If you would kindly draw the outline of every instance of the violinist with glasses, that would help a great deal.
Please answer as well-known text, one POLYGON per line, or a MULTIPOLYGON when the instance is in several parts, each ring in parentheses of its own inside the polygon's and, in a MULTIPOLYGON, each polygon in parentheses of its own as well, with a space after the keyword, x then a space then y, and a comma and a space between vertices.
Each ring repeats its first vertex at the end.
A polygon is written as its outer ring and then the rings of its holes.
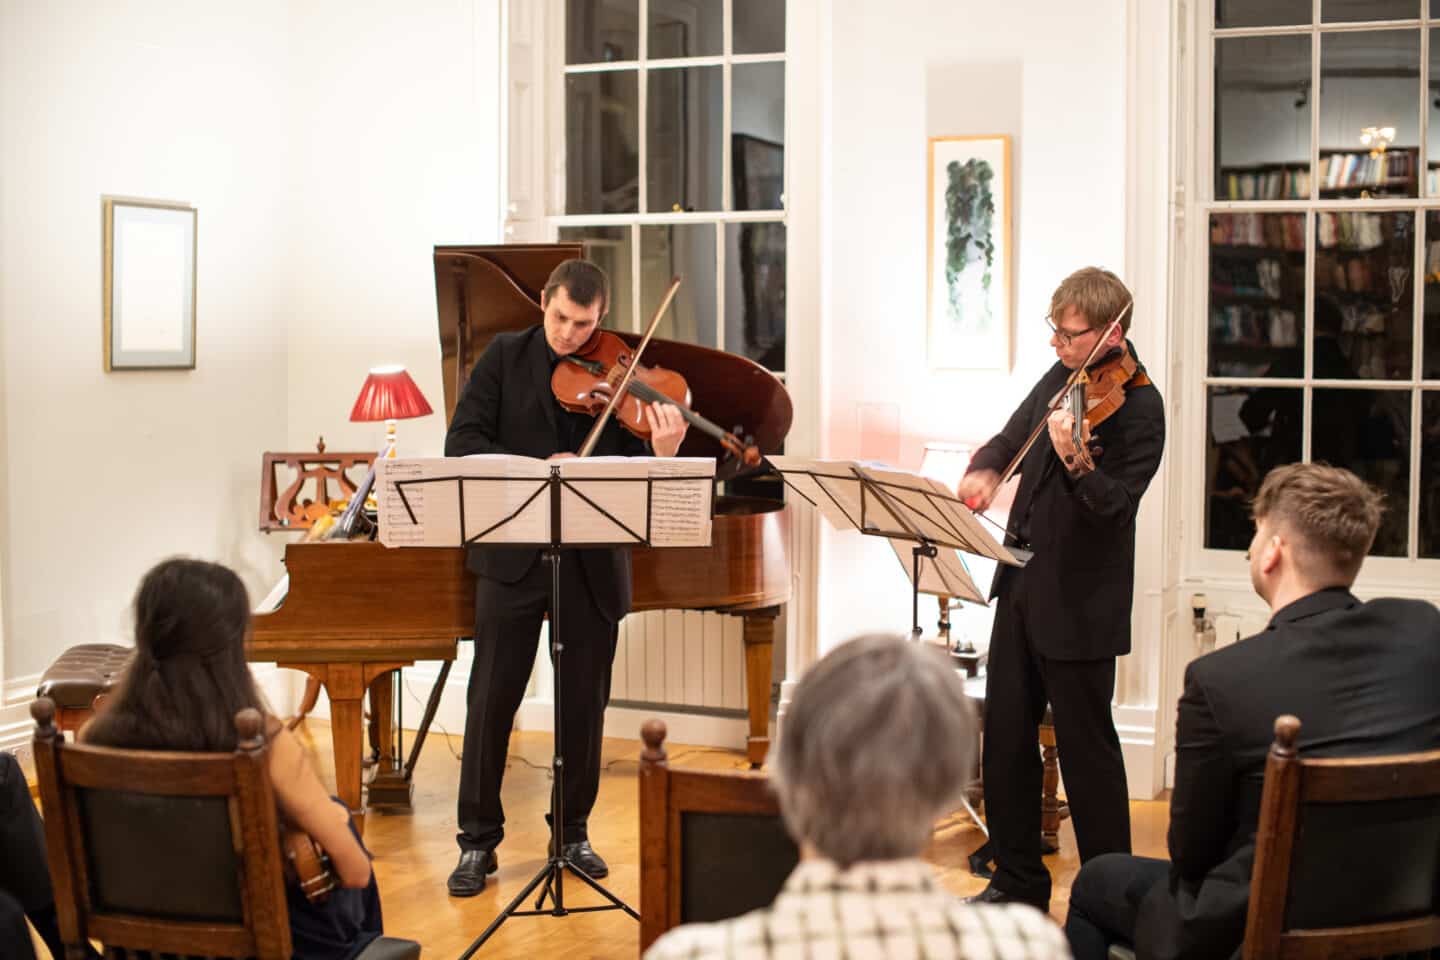
MULTIPOLYGON (((562 406, 551 381, 572 355, 585 355, 604 334, 598 329, 609 307, 609 283, 604 271, 589 262, 572 258, 555 267, 541 295, 542 323, 521 331, 496 335, 479 358, 458 400, 445 443, 445 456, 500 453, 550 459, 574 456, 588 445, 599 456, 675 456, 688 426, 683 413, 673 404, 643 402, 638 419, 647 429, 648 441, 610 417, 587 445, 597 416, 562 406)), ((465 898, 480 893, 497 864, 495 849, 505 834, 500 792, 513 718, 524 697, 550 597, 550 572, 536 548, 470 548, 466 567, 477 576, 474 658, 469 682, 458 808, 460 859, 447 884, 450 895, 465 898)), ((575 561, 561 564, 560 601, 566 625, 560 682, 567 716, 560 745, 565 764, 563 807, 567 823, 555 825, 567 859, 593 878, 606 877, 609 868, 589 844, 587 820, 598 792, 604 711, 608 703, 619 621, 629 610, 631 599, 629 550, 605 547, 574 551, 575 561)))
POLYGON ((1052 879, 1042 861, 1040 799, 1043 779, 1037 732, 1048 702, 1052 710, 1059 759, 1082 863, 1101 854, 1131 851, 1127 782, 1121 748, 1111 712, 1117 657, 1129 652, 1137 508, 1161 460, 1165 428, 1163 402, 1127 336, 1133 304, 1131 294, 1115 274, 1092 266, 1073 273, 1054 291, 1047 320, 1057 361, 1037 382, 998 434, 975 453, 957 492, 973 509, 985 510, 1011 474, 1021 478, 1008 518, 1005 542, 1026 565, 998 567, 990 594, 997 601, 988 662, 982 766, 991 851, 996 865, 990 885, 973 900, 984 902, 1020 901, 1048 910, 1052 879))

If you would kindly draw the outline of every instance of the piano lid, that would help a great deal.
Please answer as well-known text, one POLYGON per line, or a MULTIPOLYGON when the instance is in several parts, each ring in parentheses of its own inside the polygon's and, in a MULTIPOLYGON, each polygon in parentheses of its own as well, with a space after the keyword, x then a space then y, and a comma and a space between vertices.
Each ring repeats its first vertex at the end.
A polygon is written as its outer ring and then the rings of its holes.
MULTIPOLYGON (((447 425, 473 364, 497 333, 523 329, 541 321, 540 294, 551 270, 563 260, 583 255, 580 243, 480 246, 436 246, 434 256, 447 425)), ((793 407, 783 384, 769 370, 745 357, 687 343, 654 338, 646 350, 643 361, 678 371, 690 386, 693 409, 722 427, 754 442, 764 454, 778 453, 792 423, 793 407)), ((681 445, 680 455, 722 458, 726 454, 717 441, 692 428, 681 445)), ((717 475, 723 480, 733 475, 739 464, 723 462, 717 475)), ((640 340, 639 334, 619 333, 634 346, 640 340)))

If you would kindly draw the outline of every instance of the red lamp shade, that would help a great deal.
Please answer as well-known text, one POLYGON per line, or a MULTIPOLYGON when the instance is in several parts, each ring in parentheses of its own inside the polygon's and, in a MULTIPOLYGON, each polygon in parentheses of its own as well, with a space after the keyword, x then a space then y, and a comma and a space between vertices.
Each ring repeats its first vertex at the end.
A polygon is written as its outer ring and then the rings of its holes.
POLYGON ((365 422, 414 418, 432 414, 432 409, 403 366, 391 365, 371 369, 348 418, 353 422, 365 422))

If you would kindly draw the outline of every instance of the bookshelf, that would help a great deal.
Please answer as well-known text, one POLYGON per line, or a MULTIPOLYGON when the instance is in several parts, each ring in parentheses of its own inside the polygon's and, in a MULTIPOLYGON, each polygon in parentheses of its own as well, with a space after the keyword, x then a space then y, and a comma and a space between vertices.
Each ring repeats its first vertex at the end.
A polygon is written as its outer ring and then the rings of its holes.
MULTIPOLYGON (((1418 195, 1418 147, 1393 147, 1374 157, 1367 151, 1324 149, 1320 151, 1318 193, 1321 198, 1413 197, 1418 195)), ((1309 199, 1311 184, 1310 164, 1306 162, 1221 166, 1217 186, 1217 200, 1268 200, 1309 199)), ((1427 179, 1431 194, 1440 178, 1440 164, 1428 164, 1427 179)))

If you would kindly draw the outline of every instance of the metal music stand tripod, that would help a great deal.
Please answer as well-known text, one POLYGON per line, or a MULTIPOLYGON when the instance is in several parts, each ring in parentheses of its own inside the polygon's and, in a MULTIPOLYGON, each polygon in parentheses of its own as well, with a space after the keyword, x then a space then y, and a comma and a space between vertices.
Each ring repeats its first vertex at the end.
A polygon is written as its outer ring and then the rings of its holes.
POLYGON ((579 547, 702 546, 710 543, 714 477, 714 461, 667 461, 662 469, 650 463, 637 474, 633 457, 627 466, 581 459, 546 464, 522 456, 386 462, 384 467, 387 490, 381 513, 381 540, 389 546, 485 545, 538 547, 550 569, 549 635, 553 665, 553 779, 550 809, 551 837, 547 862, 465 951, 460 960, 467 960, 512 916, 563 916, 573 913, 621 910, 637 921, 640 915, 567 858, 563 851, 565 765, 562 750, 562 670, 564 643, 560 574, 563 555, 579 547), (564 879, 567 868, 609 902, 598 906, 568 907, 564 899, 564 879), (541 891, 532 911, 518 908, 538 887, 541 891), (501 491, 467 497, 466 484, 501 491), (453 486, 454 501, 446 495, 453 486))
POLYGON ((621 910, 638 922, 640 915, 566 857, 563 843, 564 815, 564 761, 562 753, 562 659, 564 650, 560 596, 560 565, 564 552, 561 539, 561 492, 565 484, 558 466, 552 466, 549 479, 541 489, 549 493, 551 542, 542 548, 542 558, 550 567, 549 635, 552 663, 553 729, 552 785, 550 811, 551 836, 547 861, 525 886, 470 945, 459 960, 468 960, 511 916, 564 916, 573 913, 621 910), (610 902, 597 906, 567 907, 564 898, 564 881, 566 868, 610 902), (518 909, 537 887, 541 888, 533 910, 518 909), (547 897, 553 902, 550 909, 543 908, 547 897))

